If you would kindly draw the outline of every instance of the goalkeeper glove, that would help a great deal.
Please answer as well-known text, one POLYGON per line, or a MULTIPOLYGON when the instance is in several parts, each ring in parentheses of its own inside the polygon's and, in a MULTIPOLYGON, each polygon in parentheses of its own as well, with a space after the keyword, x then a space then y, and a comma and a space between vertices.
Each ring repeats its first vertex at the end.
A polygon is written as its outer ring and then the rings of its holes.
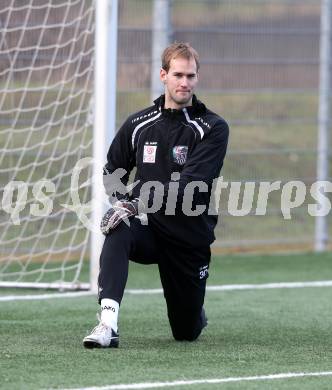
POLYGON ((130 201, 129 200, 117 201, 106 213, 102 219, 100 226, 101 232, 105 235, 109 234, 113 230, 119 225, 122 220, 128 224, 129 224, 129 218, 133 217, 139 214, 139 203, 143 203, 137 198, 130 201))

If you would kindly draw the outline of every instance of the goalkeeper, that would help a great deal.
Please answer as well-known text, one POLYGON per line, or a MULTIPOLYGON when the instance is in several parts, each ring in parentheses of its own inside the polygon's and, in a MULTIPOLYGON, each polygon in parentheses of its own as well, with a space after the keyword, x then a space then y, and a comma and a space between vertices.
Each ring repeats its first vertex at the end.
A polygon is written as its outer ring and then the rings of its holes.
POLYGON ((199 74, 199 58, 197 52, 187 43, 174 43, 163 51, 160 77, 166 92, 154 101, 154 105, 130 116, 119 130, 110 147, 104 173, 106 191, 111 197, 117 195, 117 199, 102 219, 101 228, 106 237, 100 258, 99 289, 99 302, 101 306, 100 322, 83 341, 85 348, 106 347, 119 347, 118 317, 128 275, 129 260, 145 264, 157 263, 167 307, 167 314, 174 339, 191 341, 196 340, 207 323, 203 306, 210 259, 210 245, 214 240, 214 229, 217 222, 217 215, 209 211, 213 180, 218 177, 225 157, 228 139, 228 125, 222 118, 208 109, 194 94, 199 74), (130 173, 135 166, 137 171, 131 197, 121 195, 108 188, 106 179, 120 168, 125 174, 120 181, 126 186, 130 173), (143 220, 139 214, 146 212, 147 220, 143 220), (154 207, 159 202, 160 207, 154 207))

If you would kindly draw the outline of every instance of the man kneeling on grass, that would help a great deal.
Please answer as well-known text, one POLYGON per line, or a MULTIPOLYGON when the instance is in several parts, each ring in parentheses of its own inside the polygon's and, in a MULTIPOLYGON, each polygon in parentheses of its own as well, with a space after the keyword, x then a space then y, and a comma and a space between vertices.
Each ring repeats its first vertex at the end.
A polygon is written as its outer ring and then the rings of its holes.
POLYGON ((210 244, 215 240, 214 231, 217 221, 217 215, 208 213, 214 179, 218 177, 226 152, 229 131, 226 121, 208 109, 194 94, 199 74, 199 58, 197 52, 187 43, 174 43, 163 51, 160 78, 165 88, 165 93, 155 100, 153 105, 130 116, 119 130, 109 149, 104 175, 111 175, 120 167, 128 173, 122 179, 123 184, 127 185, 129 174, 136 166, 135 186, 130 197, 122 197, 117 193, 117 198, 102 220, 101 229, 106 236, 100 259, 99 290, 99 302, 101 306, 101 321, 83 341, 85 348, 106 347, 119 347, 118 315, 128 275, 129 260, 144 264, 157 263, 166 302, 169 322, 175 339, 193 341, 199 336, 207 321, 203 307, 210 260, 210 244), (150 185, 148 197, 143 190, 148 182, 161 183, 163 190, 159 210, 147 213, 147 223, 136 217, 150 207, 159 193, 150 185))

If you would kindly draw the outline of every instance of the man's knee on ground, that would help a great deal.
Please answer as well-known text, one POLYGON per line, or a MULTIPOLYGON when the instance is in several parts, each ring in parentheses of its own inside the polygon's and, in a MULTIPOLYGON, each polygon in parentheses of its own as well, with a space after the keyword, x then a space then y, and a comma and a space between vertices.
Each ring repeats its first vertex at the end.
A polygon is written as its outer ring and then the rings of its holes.
POLYGON ((176 341, 187 341, 191 342, 196 340, 198 338, 201 333, 201 329, 197 330, 198 329, 189 329, 184 331, 182 330, 179 331, 172 329, 173 336, 176 341))
POLYGON ((179 316, 178 318, 174 319, 170 319, 170 324, 173 336, 175 340, 180 341, 195 341, 200 334, 202 329, 201 324, 199 318, 193 318, 189 321, 183 317, 179 316))

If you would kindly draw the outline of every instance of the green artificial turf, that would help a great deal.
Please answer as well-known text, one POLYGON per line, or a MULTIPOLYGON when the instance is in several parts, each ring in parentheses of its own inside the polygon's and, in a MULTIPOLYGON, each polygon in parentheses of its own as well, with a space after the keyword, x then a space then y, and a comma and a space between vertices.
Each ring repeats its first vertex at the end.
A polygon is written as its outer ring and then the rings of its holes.
MULTIPOLYGON (((205 305, 209 320, 209 324, 198 341, 191 343, 176 343, 172 338, 167 319, 165 303, 162 294, 125 295, 121 309, 119 325, 120 333, 120 349, 86 350, 82 348, 82 339, 96 323, 95 314, 98 308, 95 296, 27 301, 0 302, 0 331, 2 342, 0 350, 0 389, 25 389, 75 388, 106 385, 216 378, 257 376, 291 372, 313 372, 332 371, 332 320, 331 313, 332 289, 328 287, 316 288, 208 292, 205 305)), ((330 254, 316 255, 307 254, 290 256, 238 256, 214 258, 209 284, 226 283, 258 283, 288 281, 325 280, 331 277, 331 258, 330 254)), ((272 381, 262 381, 176 386, 171 389, 331 389, 331 377, 277 379, 272 381)), ((155 288, 160 286, 156 267, 131 265, 128 288, 155 288)))

